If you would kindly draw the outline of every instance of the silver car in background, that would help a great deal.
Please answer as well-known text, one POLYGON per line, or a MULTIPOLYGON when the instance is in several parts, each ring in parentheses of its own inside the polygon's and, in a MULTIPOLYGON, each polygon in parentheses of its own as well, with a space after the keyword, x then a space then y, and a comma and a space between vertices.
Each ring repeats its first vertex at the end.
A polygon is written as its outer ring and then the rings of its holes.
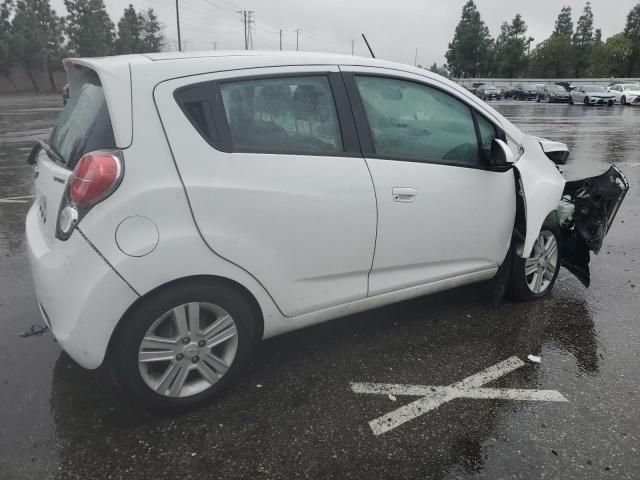
POLYGON ((614 105, 615 101, 614 95, 608 92, 605 87, 597 85, 584 85, 578 87, 570 92, 569 101, 570 104, 579 103, 584 103, 584 105, 606 105, 610 107, 614 105))

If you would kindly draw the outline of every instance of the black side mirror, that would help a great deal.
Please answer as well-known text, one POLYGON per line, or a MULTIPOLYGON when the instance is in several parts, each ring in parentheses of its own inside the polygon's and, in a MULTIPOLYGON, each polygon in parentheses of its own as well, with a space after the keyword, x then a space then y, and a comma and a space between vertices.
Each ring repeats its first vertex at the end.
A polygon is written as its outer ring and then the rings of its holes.
POLYGON ((37 161, 36 162, 37 155, 42 147, 41 146, 39 142, 36 142, 36 143, 29 154, 27 159, 27 163, 30 165, 36 165, 37 161))
POLYGON ((491 151, 490 162, 492 166, 497 167, 501 169, 507 169, 511 167, 515 161, 513 153, 507 144, 502 140, 494 138, 491 146, 491 151))

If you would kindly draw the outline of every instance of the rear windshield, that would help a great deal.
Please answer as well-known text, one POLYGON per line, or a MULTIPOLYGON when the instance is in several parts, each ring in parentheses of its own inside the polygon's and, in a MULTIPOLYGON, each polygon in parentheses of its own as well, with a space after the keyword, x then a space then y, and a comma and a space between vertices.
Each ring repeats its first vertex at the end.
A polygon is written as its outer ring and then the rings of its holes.
POLYGON ((97 150, 115 148, 115 141, 111 122, 102 87, 96 74, 81 86, 80 90, 72 94, 57 120, 49 141, 51 148, 63 159, 63 163, 68 169, 73 169, 80 158, 86 153, 97 150))

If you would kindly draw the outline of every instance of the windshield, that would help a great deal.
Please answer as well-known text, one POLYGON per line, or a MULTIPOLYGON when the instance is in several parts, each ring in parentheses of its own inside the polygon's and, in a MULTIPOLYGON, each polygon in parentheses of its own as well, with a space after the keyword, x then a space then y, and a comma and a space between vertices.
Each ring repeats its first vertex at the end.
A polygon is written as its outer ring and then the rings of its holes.
POLYGON ((79 91, 73 93, 58 118, 49 140, 49 145, 60 157, 64 166, 70 169, 74 168, 78 160, 86 153, 101 149, 110 149, 115 148, 115 141, 111 123, 102 87, 96 75, 92 80, 82 85, 79 91))
POLYGON ((536 90, 539 88, 534 84, 529 84, 524 87, 524 89, 529 90, 536 90))
POLYGON ((640 90, 640 84, 627 84, 629 85, 624 85, 624 91, 631 91, 640 90))
POLYGON ((548 87, 549 91, 555 92, 558 93, 565 93, 566 91, 566 89, 562 86, 557 85, 553 85, 548 87))
POLYGON ((590 92, 605 92, 606 90, 604 87, 600 86, 593 85, 589 85, 585 87, 585 91, 590 92))
POLYGON ((488 86, 484 88, 486 89, 484 90, 496 90, 498 89, 494 86, 488 86))

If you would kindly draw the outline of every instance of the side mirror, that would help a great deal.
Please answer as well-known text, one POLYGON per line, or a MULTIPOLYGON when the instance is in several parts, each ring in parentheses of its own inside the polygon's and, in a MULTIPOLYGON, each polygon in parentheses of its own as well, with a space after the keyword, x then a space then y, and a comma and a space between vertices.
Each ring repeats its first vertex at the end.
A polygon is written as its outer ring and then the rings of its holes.
POLYGON ((27 161, 28 164, 33 166, 36 165, 37 161, 36 159, 38 154, 42 147, 41 146, 39 142, 36 142, 34 146, 28 156, 27 161))
POLYGON ((491 165, 497 167, 506 168, 510 168, 515 161, 514 154, 506 143, 502 140, 496 138, 492 141, 491 152, 491 165))

